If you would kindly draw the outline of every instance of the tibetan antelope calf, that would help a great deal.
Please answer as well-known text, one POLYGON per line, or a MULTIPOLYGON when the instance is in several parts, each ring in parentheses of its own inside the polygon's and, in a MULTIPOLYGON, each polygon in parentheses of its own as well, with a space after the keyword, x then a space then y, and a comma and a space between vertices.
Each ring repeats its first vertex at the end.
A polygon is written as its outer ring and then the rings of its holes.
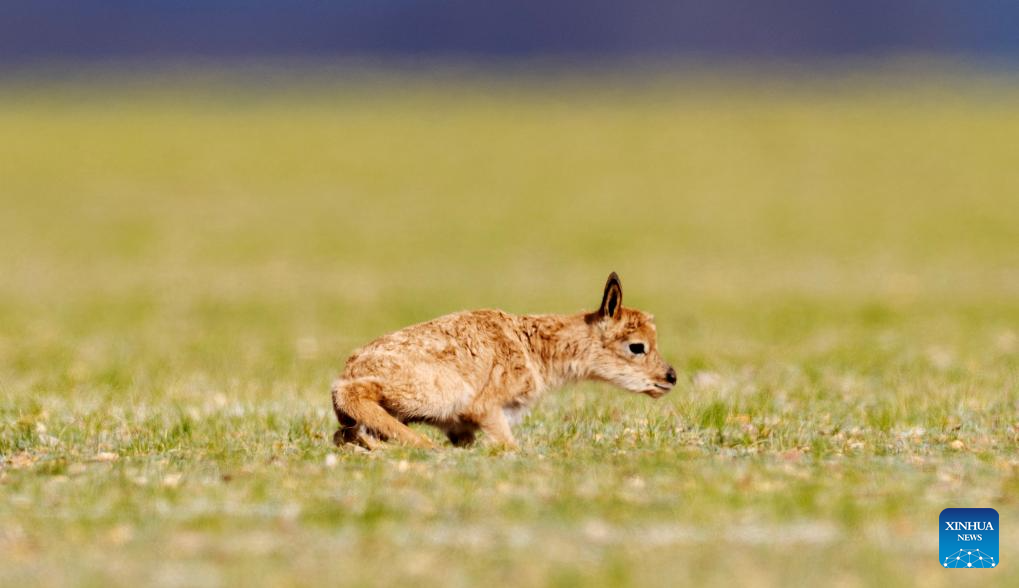
POLYGON ((613 272, 607 280, 600 307, 594 312, 565 315, 515 315, 497 310, 480 310, 455 313, 396 331, 373 341, 350 356, 340 378, 332 385, 332 401, 340 426, 334 437, 335 444, 354 443, 370 449, 387 440, 422 447, 433 446, 427 438, 407 427, 407 423, 423 422, 441 428, 454 446, 471 445, 479 429, 499 445, 517 448, 510 426, 548 390, 579 380, 600 380, 658 399, 676 384, 676 371, 658 355, 656 331, 651 314, 623 307, 620 278, 613 272))

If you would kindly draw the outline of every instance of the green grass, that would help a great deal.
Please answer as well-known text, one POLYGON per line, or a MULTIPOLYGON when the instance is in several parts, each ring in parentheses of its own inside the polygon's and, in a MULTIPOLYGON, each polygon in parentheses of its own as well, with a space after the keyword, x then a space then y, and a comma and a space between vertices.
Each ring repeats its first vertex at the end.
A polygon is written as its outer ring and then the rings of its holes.
POLYGON ((115 76, 81 83, 11 82, 0 93, 0 584, 5 585, 512 585, 941 585, 1019 582, 1019 165, 1019 85, 993 78, 794 80, 765 84, 747 79, 402 80, 361 75, 277 87, 115 76), (549 396, 516 431, 522 451, 393 449, 369 454, 334 449, 328 386, 351 349, 388 330, 462 308, 499 307, 512 312, 570 312, 596 306, 608 271, 622 275, 626 303, 656 314, 663 353, 682 373, 676 391, 657 402, 593 384, 549 396), (1001 515, 1002 567, 987 573, 948 573, 937 565, 937 517, 943 507, 995 507, 1001 515))

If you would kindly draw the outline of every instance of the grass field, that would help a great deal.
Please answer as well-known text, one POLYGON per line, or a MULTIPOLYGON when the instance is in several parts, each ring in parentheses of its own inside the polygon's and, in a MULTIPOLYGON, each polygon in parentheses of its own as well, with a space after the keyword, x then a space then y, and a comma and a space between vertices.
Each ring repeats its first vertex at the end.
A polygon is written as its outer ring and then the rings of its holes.
POLYGON ((323 76, 297 85, 187 79, 179 74, 69 82, 7 81, 0 99, 0 585, 191 586, 336 584, 445 586, 804 585, 1019 585, 1019 84, 990 77, 896 79, 878 74, 811 82, 793 78, 766 84, 746 78, 446 79, 323 76), (664 354, 681 372, 678 388, 659 402, 590 384, 549 396, 515 432, 522 451, 393 449, 369 454, 333 448, 329 384, 351 349, 388 330, 462 308, 497 307, 513 312, 571 312, 595 307, 610 269, 622 275, 626 303, 655 313, 664 354), (1001 568, 979 572, 948 572, 938 566, 938 513, 951 506, 994 507, 1001 513, 1001 568))

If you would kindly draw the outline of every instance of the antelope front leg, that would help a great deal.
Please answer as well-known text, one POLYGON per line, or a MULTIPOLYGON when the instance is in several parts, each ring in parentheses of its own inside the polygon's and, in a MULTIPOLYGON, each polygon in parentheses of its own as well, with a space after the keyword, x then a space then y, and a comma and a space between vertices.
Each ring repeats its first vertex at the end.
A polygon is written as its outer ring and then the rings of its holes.
POLYGON ((513 450, 520 449, 514 438, 507 419, 503 410, 499 407, 490 409, 480 420, 479 426, 494 443, 513 450))

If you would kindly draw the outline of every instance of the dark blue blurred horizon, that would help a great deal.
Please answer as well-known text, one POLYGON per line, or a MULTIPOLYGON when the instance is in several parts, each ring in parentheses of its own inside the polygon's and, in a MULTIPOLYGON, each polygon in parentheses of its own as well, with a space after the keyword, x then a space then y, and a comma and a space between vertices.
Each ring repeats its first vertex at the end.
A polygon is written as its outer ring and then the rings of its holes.
POLYGON ((745 0, 636 0, 618 3, 601 0, 517 1, 465 0, 434 2, 419 0, 324 1, 152 0, 148 1, 0 0, 0 64, 119 59, 191 59, 287 57, 329 58, 451 58, 463 60, 557 58, 600 60, 620 58, 766 60, 806 61, 835 58, 871 58, 898 55, 949 56, 978 61, 1019 63, 1019 2, 1000 0, 973 2, 946 0, 853 0, 788 0, 774 3, 745 0))

